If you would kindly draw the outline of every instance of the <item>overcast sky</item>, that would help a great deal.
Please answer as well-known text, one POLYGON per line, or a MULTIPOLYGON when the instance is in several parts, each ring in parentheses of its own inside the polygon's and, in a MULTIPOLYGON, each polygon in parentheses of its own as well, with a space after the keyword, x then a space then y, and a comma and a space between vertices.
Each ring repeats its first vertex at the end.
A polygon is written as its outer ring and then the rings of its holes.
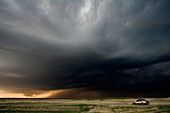
POLYGON ((170 80, 170 0, 0 0, 0 97, 5 97, 4 94, 22 94, 26 96, 37 95, 49 92, 51 93, 47 97, 71 97, 91 97, 99 96, 97 97, 118 96, 170 96, 170 94, 167 90, 170 80), (74 95, 78 93, 80 95, 74 95))

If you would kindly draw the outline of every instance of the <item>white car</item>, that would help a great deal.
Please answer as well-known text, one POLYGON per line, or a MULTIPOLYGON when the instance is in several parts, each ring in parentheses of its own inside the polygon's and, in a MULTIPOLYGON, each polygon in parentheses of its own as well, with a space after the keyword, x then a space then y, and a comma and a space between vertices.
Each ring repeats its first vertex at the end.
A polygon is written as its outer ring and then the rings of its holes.
POLYGON ((143 99, 140 99, 136 100, 136 101, 131 104, 133 105, 149 105, 149 101, 147 101, 143 99))

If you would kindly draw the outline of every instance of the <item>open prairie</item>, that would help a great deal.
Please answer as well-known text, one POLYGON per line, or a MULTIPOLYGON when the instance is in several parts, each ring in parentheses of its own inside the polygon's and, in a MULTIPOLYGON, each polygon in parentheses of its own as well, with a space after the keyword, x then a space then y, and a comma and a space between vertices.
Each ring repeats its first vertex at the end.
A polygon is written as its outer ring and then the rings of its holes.
POLYGON ((122 99, 0 99, 0 113, 89 113, 87 112, 94 113, 131 113, 135 112, 142 113, 170 113, 170 98, 147 98, 145 99, 150 101, 150 105, 132 105, 132 103, 137 99, 135 98, 124 98, 122 99))

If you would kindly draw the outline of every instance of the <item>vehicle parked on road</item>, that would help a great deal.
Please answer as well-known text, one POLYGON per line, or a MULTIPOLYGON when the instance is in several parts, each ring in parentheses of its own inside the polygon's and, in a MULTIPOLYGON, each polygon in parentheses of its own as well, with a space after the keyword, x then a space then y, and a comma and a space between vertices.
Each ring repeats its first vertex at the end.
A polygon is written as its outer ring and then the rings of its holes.
POLYGON ((144 99, 140 99, 136 100, 136 101, 131 104, 133 105, 149 105, 149 101, 147 101, 144 99))

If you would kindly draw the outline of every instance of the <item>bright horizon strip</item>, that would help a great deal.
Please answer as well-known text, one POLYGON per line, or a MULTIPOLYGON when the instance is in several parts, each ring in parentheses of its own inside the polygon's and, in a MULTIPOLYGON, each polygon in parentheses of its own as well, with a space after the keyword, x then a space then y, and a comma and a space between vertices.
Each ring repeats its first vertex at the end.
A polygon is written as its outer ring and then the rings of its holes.
POLYGON ((0 98, 45 98, 49 97, 52 93, 54 91, 49 91, 45 93, 39 94, 38 95, 34 94, 31 96, 25 96, 24 94, 20 93, 13 93, 7 92, 0 90, 0 98))
POLYGON ((29 98, 25 96, 21 93, 13 93, 5 92, 1 90, 0 91, 0 98, 29 98))
POLYGON ((32 94, 32 96, 26 96, 22 93, 14 93, 1 90, 0 91, 0 98, 47 98, 54 94, 56 94, 56 95, 61 93, 65 91, 66 90, 55 90, 47 91, 43 93, 39 94, 32 94))

